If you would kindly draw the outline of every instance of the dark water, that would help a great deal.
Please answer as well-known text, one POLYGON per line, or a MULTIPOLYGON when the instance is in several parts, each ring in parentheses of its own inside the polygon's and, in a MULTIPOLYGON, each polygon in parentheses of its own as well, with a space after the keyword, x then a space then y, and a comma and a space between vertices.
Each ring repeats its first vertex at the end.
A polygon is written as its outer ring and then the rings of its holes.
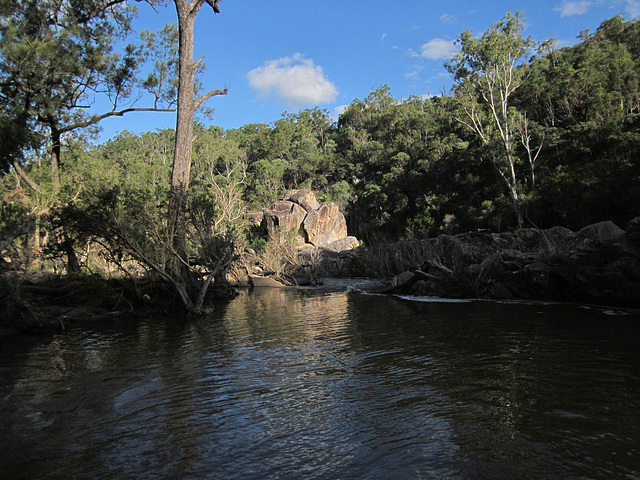
POLYGON ((37 338, 0 334, 0 478, 62 478, 379 479, 640 479, 640 314, 574 306, 483 303, 436 303, 350 292, 268 290, 242 296, 219 308, 211 316, 196 320, 148 318, 93 325, 51 337, 37 338))

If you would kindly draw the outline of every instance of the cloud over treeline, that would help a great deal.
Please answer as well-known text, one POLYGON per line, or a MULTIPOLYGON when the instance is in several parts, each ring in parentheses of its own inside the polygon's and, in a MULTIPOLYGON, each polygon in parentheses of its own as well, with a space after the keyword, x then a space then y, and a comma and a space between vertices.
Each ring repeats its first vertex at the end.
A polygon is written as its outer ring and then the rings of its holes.
POLYGON ((262 97, 280 100, 291 106, 297 107, 312 106, 334 102, 338 94, 338 90, 334 83, 330 81, 324 73, 322 67, 315 65, 312 59, 307 58, 302 54, 296 53, 291 56, 265 62, 263 66, 251 70, 247 75, 250 86, 259 92, 262 97))

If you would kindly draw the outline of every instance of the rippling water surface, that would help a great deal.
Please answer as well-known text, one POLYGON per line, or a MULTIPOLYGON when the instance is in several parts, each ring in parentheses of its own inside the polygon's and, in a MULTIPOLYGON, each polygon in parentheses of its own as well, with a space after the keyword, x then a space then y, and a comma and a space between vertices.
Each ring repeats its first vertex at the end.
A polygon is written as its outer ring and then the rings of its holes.
POLYGON ((564 305, 535 305, 480 302, 444 303, 430 299, 378 296, 356 291, 296 290, 268 290, 245 293, 204 319, 144 318, 103 325, 90 324, 54 337, 33 338, 10 334, 0 335, 0 475, 4 478, 148 478, 293 479, 306 478, 419 479, 640 479, 640 314, 564 305))

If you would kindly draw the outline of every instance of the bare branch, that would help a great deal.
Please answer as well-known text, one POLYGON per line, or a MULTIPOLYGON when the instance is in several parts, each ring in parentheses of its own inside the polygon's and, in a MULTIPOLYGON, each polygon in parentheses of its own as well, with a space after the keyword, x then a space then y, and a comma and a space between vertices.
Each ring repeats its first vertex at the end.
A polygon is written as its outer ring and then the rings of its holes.
POLYGON ((88 120, 72 124, 65 127, 60 130, 60 133, 65 133, 73 130, 77 128, 85 128, 89 126, 94 125, 106 118, 114 116, 123 116, 127 113, 134 112, 174 112, 176 108, 168 108, 164 109, 152 107, 142 108, 144 107, 136 108, 133 107, 118 111, 112 111, 99 115, 90 117, 88 120))
POLYGON ((202 62, 205 57, 203 54, 196 62, 195 61, 192 67, 194 72, 195 72, 202 62))
MULTIPOLYGON (((96 17, 108 9, 117 5, 121 4, 126 3, 127 0, 112 0, 102 5, 98 5, 84 17, 79 17, 78 20, 82 22, 86 22, 96 17)), ((137 3, 146 3, 149 5, 157 12, 154 1, 150 0, 133 0, 137 3)))
POLYGON ((24 182, 33 190, 37 193, 41 193, 40 187, 31 180, 26 173, 22 168, 17 161, 14 161, 13 164, 15 171, 24 182))
POLYGON ((227 95, 228 91, 227 87, 224 89, 211 91, 201 96, 194 100, 195 108, 196 109, 200 107, 203 102, 214 96, 221 95, 227 95))

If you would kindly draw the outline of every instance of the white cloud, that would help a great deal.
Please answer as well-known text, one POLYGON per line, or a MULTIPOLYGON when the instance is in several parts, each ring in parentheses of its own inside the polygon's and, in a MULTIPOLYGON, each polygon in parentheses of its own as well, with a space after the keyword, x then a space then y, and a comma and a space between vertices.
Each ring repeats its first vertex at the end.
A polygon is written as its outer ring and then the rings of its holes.
MULTIPOLYGON (((611 4, 610 7, 613 8, 613 6, 623 2, 622 0, 564 0, 560 5, 555 7, 553 10, 560 13, 561 17, 582 15, 588 12, 591 7, 598 5, 606 5, 611 4)), ((640 0, 624 0, 626 4, 626 13, 632 18, 640 17, 640 0)))
POLYGON ((435 38, 424 44, 420 49, 419 56, 430 60, 447 59, 456 54, 457 48, 454 41, 451 41, 439 38, 435 38))
POLYGON ((605 6, 605 7, 618 9, 618 5, 621 3, 626 3, 626 12, 630 18, 635 18, 640 17, 640 0, 563 0, 561 4, 555 7, 553 10, 560 13, 561 17, 582 15, 588 12, 593 6, 605 6))
POLYGON ((412 65, 410 69, 404 74, 404 78, 409 79, 413 79, 418 78, 420 74, 424 67, 419 65, 412 65))
POLYGON ((640 1, 638 0, 627 0, 627 11, 629 15, 633 18, 640 17, 640 1))
POLYGON ((457 24, 459 19, 461 15, 460 14, 454 15, 444 13, 446 14, 442 14, 439 18, 442 23, 451 24, 457 24))
POLYGON ((293 107, 313 106, 327 103, 334 102, 338 94, 338 89, 325 75, 321 67, 314 64, 313 60, 305 58, 302 54, 297 53, 292 56, 266 62, 263 66, 251 70, 247 75, 250 86, 258 91, 261 96, 268 98, 274 97, 293 107))
POLYGON ((564 1, 561 5, 554 8, 554 10, 560 13, 561 17, 571 16, 578 15, 582 15, 586 13, 591 5, 591 1, 582 0, 580 1, 564 1))
POLYGON ((380 40, 381 42, 384 41, 387 36, 387 33, 386 32, 382 34, 380 40))

